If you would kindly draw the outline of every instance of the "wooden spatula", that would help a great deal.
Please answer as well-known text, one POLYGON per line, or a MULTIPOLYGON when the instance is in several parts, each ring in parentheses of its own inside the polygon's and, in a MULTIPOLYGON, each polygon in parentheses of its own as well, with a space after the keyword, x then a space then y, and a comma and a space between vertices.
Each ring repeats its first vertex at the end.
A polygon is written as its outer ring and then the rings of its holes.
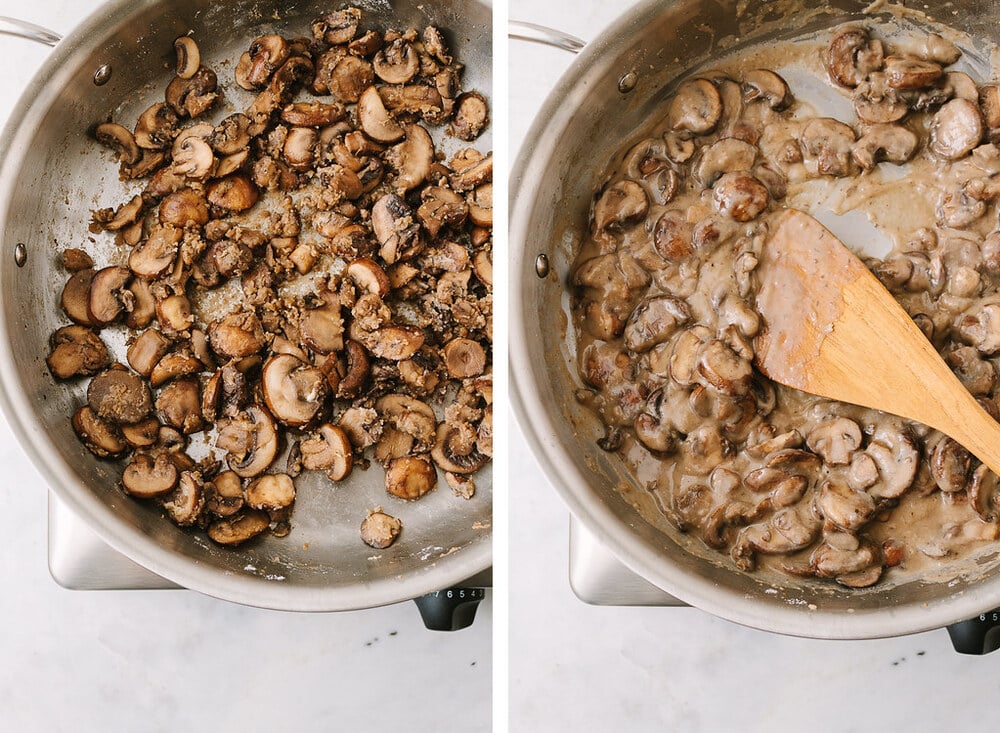
POLYGON ((991 469, 1000 475, 1000 425, 978 404, 930 344, 922 332, 879 281, 849 249, 820 223, 801 211, 787 210, 774 218, 770 237, 763 249, 758 271, 762 285, 756 302, 765 324, 756 341, 756 364, 763 373, 776 382, 816 395, 881 410, 937 428, 964 446, 991 469))

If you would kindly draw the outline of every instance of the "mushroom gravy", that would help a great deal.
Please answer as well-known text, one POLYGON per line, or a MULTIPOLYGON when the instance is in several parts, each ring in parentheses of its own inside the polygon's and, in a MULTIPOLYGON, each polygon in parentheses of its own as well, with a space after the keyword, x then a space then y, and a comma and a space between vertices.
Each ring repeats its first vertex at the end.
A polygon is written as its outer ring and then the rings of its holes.
POLYGON ((766 48, 747 48, 682 81, 664 104, 664 116, 623 152, 593 203, 590 234, 577 256, 570 275, 578 368, 585 386, 577 396, 594 409, 607 428, 600 447, 620 454, 659 511, 648 511, 649 502, 630 500, 653 525, 691 532, 747 572, 759 567, 799 576, 830 578, 849 588, 874 585, 886 573, 926 573, 994 544, 1000 533, 1000 495, 997 478, 954 441, 924 426, 880 412, 815 397, 770 382, 754 366, 754 339, 765 326, 755 306, 760 296, 795 306, 793 294, 759 280, 755 271, 766 250, 770 215, 784 207, 808 210, 859 252, 987 411, 998 417, 996 356, 1000 351, 1000 239, 995 201, 1000 189, 1000 89, 950 41, 942 35, 904 30, 897 24, 871 21, 766 48))

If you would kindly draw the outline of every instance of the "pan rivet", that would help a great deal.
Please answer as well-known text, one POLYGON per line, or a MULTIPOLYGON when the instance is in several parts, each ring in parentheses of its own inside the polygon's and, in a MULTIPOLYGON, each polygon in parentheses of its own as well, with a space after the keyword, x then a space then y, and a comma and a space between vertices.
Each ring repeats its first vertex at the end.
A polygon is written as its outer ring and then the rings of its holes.
POLYGON ((539 254, 535 260, 535 272, 539 278, 545 278, 549 273, 549 262, 547 256, 544 254, 539 254))
POLYGON ((112 68, 106 64, 99 67, 94 74, 93 79, 93 83, 97 86, 101 86, 105 84, 110 80, 112 73, 112 68))
POLYGON ((638 78, 637 74, 632 70, 621 77, 618 83, 618 88, 621 93, 626 94, 634 90, 637 84, 638 78))
POLYGON ((19 242, 15 245, 14 252, 14 259, 15 263, 18 267, 22 267, 26 264, 27 258, 27 249, 25 245, 19 242))

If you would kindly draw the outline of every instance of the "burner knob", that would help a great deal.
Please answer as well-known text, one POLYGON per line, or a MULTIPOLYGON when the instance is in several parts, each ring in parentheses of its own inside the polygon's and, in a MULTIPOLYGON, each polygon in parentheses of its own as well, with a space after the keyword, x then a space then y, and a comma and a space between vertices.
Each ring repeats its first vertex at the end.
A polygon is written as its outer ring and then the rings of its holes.
POLYGON ((425 595, 414 599, 427 629, 439 631, 456 631, 470 626, 474 621, 479 602, 485 598, 485 588, 450 588, 425 595))
POLYGON ((955 650, 961 654, 983 655, 1000 648, 1000 609, 994 609, 975 618, 947 626, 955 650))

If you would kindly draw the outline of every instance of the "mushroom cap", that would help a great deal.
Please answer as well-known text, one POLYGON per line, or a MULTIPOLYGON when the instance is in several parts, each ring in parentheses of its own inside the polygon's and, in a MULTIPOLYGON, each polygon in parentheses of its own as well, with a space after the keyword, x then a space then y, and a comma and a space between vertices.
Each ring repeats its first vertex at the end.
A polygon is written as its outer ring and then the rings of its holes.
POLYGON ((254 509, 272 511, 283 509, 290 506, 294 501, 296 495, 294 483, 291 477, 285 473, 278 473, 274 474, 266 474, 253 479, 247 486, 245 492, 245 504, 254 509))
POLYGON ((435 468, 427 458, 419 456, 406 456, 392 459, 386 467, 385 487, 387 492, 399 498, 409 500, 417 500, 426 494, 435 487, 437 480, 437 474, 435 468))
POLYGON ((247 541, 261 534, 269 528, 270 518, 266 512, 258 510, 247 510, 228 518, 222 519, 209 525, 207 529, 207 533, 210 539, 218 544, 229 546, 234 546, 247 541))
POLYGON ((326 378, 319 369, 290 354, 279 354, 269 358, 263 365, 261 380, 261 391, 268 408, 277 420, 283 424, 295 427, 306 425, 314 419, 323 405, 328 392, 326 378))
POLYGON ((357 103, 357 116, 362 129, 370 138, 379 142, 388 143, 397 142, 405 136, 405 128, 394 119, 386 108, 377 87, 369 86, 361 95, 357 103))
POLYGON ((152 397, 148 386, 142 378, 117 364, 96 375, 90 382, 87 392, 88 404, 95 414, 104 419, 118 424, 130 424, 138 422, 148 416, 152 409, 152 397))
POLYGON ((341 426, 324 423, 318 427, 314 436, 302 441, 300 445, 302 467, 306 470, 324 470, 332 481, 343 481, 351 472, 353 464, 353 448, 346 432, 341 426))
POLYGON ((694 79, 683 82, 678 88, 671 100, 668 110, 668 124, 671 130, 687 132, 695 134, 703 134, 711 132, 718 122, 723 110, 722 100, 718 90, 712 82, 706 79, 694 79))
POLYGON ((155 456, 145 453, 136 453, 123 471, 122 480, 122 486, 126 493, 139 498, 152 498, 169 494, 177 485, 179 478, 178 470, 166 452, 162 452, 155 456))
POLYGON ((277 455, 280 441, 275 422, 269 413, 258 405, 249 405, 245 411, 231 418, 225 418, 217 422, 218 432, 216 446, 228 453, 227 461, 229 468, 241 478, 250 478, 264 472, 272 463, 277 455))
POLYGON ((376 549, 385 549, 391 546, 402 530, 402 523, 399 519, 386 514, 379 507, 368 515, 361 523, 360 530, 362 540, 368 545, 376 549))

